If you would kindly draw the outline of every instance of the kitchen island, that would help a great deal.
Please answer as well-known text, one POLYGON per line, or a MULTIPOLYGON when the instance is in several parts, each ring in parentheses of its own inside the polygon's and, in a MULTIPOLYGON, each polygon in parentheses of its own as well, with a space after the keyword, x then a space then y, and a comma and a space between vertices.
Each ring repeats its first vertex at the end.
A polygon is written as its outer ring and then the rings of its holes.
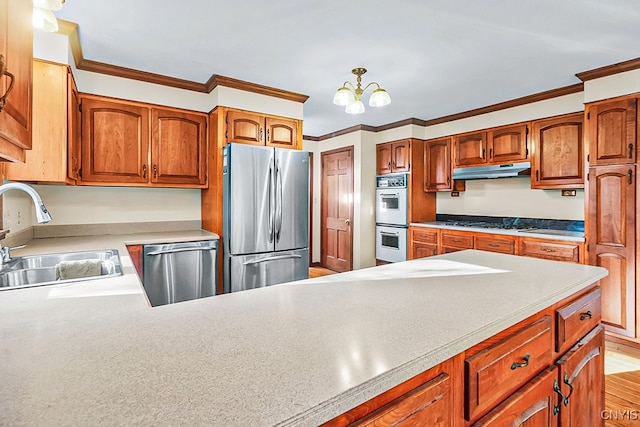
POLYGON ((103 236, 92 239, 44 239, 33 241, 23 254, 106 247, 120 249, 125 273, 122 277, 34 288, 0 291, 0 425, 219 425, 223 426, 316 425, 327 421, 444 362, 544 310, 590 288, 607 273, 601 268, 470 250, 313 279, 150 308, 122 242, 146 242, 129 236, 103 236))

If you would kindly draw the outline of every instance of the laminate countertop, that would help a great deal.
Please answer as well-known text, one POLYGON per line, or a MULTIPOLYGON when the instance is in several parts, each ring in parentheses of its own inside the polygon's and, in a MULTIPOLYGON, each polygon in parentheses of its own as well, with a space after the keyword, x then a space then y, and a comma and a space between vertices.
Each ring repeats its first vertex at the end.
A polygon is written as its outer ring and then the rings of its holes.
MULTIPOLYGON (((181 238, 177 232, 171 236, 105 236, 90 238, 40 239, 32 242, 22 253, 107 248, 119 249, 126 273, 118 278, 32 288, 0 291, 0 425, 210 425, 233 426, 315 425, 330 419, 478 343, 575 292, 579 292, 607 274, 603 268, 471 250, 163 306, 149 307, 123 244, 181 238)), ((206 238, 204 234, 194 233, 183 240, 206 238)))

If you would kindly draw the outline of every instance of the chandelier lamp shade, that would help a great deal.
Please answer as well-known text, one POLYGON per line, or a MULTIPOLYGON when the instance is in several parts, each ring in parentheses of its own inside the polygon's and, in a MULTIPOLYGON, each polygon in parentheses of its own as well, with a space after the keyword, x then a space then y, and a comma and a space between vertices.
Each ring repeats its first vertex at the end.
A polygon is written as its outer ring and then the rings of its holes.
POLYGON ((366 73, 367 69, 359 67, 352 70, 352 73, 357 76, 356 87, 351 82, 347 81, 339 88, 334 96, 333 103, 336 105, 345 106, 345 112, 349 114, 360 114, 365 112, 365 107, 361 99, 364 92, 371 86, 376 86, 369 99, 369 106, 374 107, 381 107, 390 104, 391 100, 389 94, 377 82, 372 82, 366 85, 363 90, 361 85, 362 75, 366 73))
POLYGON ((52 11, 61 9, 65 1, 66 0, 33 0, 33 24, 34 28, 47 32, 57 32, 59 27, 57 20, 52 11))

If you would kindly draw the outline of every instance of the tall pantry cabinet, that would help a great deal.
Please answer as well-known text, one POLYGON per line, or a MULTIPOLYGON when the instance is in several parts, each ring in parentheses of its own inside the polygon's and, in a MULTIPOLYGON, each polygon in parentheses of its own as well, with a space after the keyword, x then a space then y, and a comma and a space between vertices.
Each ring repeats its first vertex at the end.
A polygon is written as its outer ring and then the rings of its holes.
POLYGON ((638 331, 638 304, 636 255, 638 239, 636 222, 638 181, 637 169, 638 115, 637 97, 625 97, 618 99, 589 104, 585 111, 586 137, 589 168, 586 193, 587 205, 586 232, 589 264, 607 268, 610 274, 601 280, 602 296, 602 322, 609 331, 636 339, 638 331))

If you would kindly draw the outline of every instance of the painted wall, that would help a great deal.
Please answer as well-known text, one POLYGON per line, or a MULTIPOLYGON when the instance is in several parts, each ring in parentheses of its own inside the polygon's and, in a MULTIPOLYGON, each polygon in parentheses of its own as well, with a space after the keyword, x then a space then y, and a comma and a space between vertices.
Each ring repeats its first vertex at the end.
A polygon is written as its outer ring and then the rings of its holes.
POLYGON ((321 206, 320 202, 321 188, 321 156, 323 152, 350 146, 354 146, 354 217, 352 222, 353 244, 353 269, 375 266, 375 154, 375 143, 372 141, 373 137, 370 132, 355 132, 337 137, 320 143, 309 141, 304 141, 303 149, 314 152, 314 186, 313 241, 312 262, 320 262, 320 216, 321 206))

